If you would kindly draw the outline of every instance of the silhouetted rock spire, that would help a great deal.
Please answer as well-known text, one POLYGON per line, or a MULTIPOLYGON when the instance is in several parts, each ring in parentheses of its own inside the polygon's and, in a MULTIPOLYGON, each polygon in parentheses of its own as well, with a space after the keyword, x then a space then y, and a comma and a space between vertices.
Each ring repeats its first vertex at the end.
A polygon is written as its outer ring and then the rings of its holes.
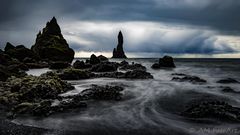
POLYGON ((46 26, 43 30, 43 33, 42 34, 50 35, 54 35, 61 36, 62 38, 61 30, 59 26, 55 17, 53 17, 50 22, 47 22, 46 26))
POLYGON ((113 57, 111 58, 127 58, 123 50, 123 36, 121 30, 118 35, 118 43, 117 48, 114 48, 113 53, 113 57))
POLYGON ((63 61, 70 62, 72 61, 74 57, 74 53, 73 49, 69 48, 69 46, 67 42, 64 38, 61 32, 61 30, 59 26, 55 17, 54 17, 50 20, 52 21, 47 22, 45 29, 44 27, 41 33, 41 30, 37 35, 35 46, 34 44, 31 49, 37 54, 38 54, 41 59, 51 62, 52 61, 63 61))

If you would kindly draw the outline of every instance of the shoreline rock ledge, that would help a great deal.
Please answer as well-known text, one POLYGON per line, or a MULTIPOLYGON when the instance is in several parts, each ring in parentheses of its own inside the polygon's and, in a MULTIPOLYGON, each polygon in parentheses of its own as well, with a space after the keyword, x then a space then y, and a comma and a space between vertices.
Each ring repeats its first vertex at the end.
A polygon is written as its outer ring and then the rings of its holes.
POLYGON ((113 53, 112 59, 113 58, 127 58, 124 52, 123 47, 123 36, 121 30, 118 35, 118 43, 117 48, 114 48, 113 53))
POLYGON ((55 17, 53 17, 51 21, 47 23, 45 29, 44 27, 41 33, 41 31, 37 34, 36 43, 32 47, 33 52, 37 54, 41 59, 49 62, 60 61, 67 62, 71 63, 74 58, 74 50, 70 48, 67 42, 64 38, 61 32, 61 30, 59 26, 55 17))

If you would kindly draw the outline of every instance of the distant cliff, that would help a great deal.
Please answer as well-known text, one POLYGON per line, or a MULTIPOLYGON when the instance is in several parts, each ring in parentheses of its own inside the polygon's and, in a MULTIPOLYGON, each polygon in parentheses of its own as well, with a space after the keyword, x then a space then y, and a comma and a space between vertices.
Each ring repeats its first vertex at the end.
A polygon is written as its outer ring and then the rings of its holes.
POLYGON ((127 58, 123 50, 123 36, 121 30, 118 35, 118 43, 117 48, 114 48, 113 53, 112 59, 113 58, 127 58))

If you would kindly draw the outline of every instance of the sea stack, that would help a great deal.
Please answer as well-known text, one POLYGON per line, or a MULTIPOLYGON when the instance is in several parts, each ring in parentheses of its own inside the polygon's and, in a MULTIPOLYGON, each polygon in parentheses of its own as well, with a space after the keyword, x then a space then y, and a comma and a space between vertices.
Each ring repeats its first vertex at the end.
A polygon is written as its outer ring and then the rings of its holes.
POLYGON ((118 35, 118 43, 117 48, 114 48, 113 53, 112 59, 113 58, 127 58, 123 50, 123 36, 121 30, 118 35))
POLYGON ((74 53, 73 49, 69 48, 69 46, 67 42, 64 38, 61 32, 61 30, 59 26, 55 17, 53 17, 51 21, 47 23, 45 28, 43 28, 42 32, 40 31, 37 35, 36 42, 31 48, 42 60, 50 62, 59 61, 68 62, 71 63, 74 57, 74 53))

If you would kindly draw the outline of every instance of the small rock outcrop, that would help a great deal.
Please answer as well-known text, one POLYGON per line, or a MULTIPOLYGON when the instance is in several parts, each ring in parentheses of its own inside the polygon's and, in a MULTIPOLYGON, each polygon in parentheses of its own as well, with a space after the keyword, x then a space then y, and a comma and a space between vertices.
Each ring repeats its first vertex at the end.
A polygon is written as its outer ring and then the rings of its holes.
POLYGON ((99 55, 98 57, 100 61, 104 62, 108 61, 108 58, 102 55, 99 55))
POLYGON ((121 30, 118 35, 118 43, 117 48, 114 48, 113 53, 112 59, 113 58, 127 58, 124 52, 123 47, 123 36, 121 30))
POLYGON ((160 58, 158 63, 154 63, 152 66, 153 69, 168 68, 173 68, 177 67, 175 66, 173 58, 170 56, 165 56, 162 58, 160 58))
POLYGON ((60 62, 51 62, 49 65, 49 69, 63 69, 67 68, 71 66, 68 62, 64 62, 58 61, 60 62))
POLYGON ((100 63, 101 62, 99 58, 94 54, 92 54, 90 58, 90 64, 95 65, 100 63))
POLYGON ((31 59, 35 61, 39 59, 35 53, 31 50, 27 48, 23 45, 17 45, 16 47, 11 44, 12 43, 7 42, 7 43, 4 49, 5 53, 9 55, 11 57, 17 59, 22 62, 25 60, 23 59, 31 59))
POLYGON ((101 63, 93 66, 91 70, 93 72, 112 72, 117 71, 118 66, 117 65, 116 63, 112 62, 103 62, 105 63, 101 63))
POLYGON ((240 83, 240 82, 232 78, 225 78, 227 79, 222 79, 216 82, 219 83, 225 84, 236 83, 240 83))
POLYGON ((88 63, 84 63, 84 61, 76 60, 73 65, 73 68, 78 69, 87 69, 92 67, 92 65, 88 63))
POLYGON ((122 92, 124 88, 119 86, 113 86, 105 85, 107 86, 92 85, 92 87, 88 89, 84 90, 79 94, 74 96, 73 100, 74 99, 83 100, 92 100, 90 99, 99 100, 120 100, 122 99, 122 95, 121 90, 122 92))
POLYGON ((182 74, 175 73, 171 75, 176 76, 172 78, 172 81, 185 82, 189 82, 195 84, 203 84, 207 82, 207 81, 196 76, 187 75, 183 74, 182 74))
POLYGON ((204 101, 202 102, 198 102, 191 105, 182 113, 183 116, 191 118, 196 120, 200 120, 203 118, 218 119, 216 120, 231 122, 240 122, 240 108, 234 107, 225 102, 219 101, 204 101))
POLYGON ((59 77, 64 80, 74 80, 89 79, 91 77, 91 73, 87 71, 85 71, 78 69, 68 68, 66 69, 65 69, 59 73, 58 74, 59 77))
POLYGON ((222 91, 222 92, 229 93, 240 94, 240 92, 239 91, 235 91, 234 89, 230 87, 221 87, 223 88, 222 91))
POLYGON ((146 71, 146 67, 140 64, 135 63, 137 64, 133 63, 133 64, 124 63, 126 64, 122 63, 124 65, 119 68, 121 70, 131 71, 129 70, 133 71, 131 70, 141 70, 146 71))
POLYGON ((73 49, 69 48, 69 46, 67 42, 64 38, 61 32, 61 30, 59 26, 55 17, 54 16, 50 22, 47 22, 46 27, 41 31, 43 32, 40 31, 37 36, 35 45, 33 45, 31 49, 43 60, 48 61, 59 61, 72 62, 72 61, 74 57, 74 53, 73 49))
POLYGON ((6 81, 8 77, 15 76, 24 76, 25 74, 24 70, 25 71, 28 70, 28 67, 24 64, 19 61, 18 60, 11 57, 7 54, 4 53, 4 51, 0 50, 0 81, 6 81))

